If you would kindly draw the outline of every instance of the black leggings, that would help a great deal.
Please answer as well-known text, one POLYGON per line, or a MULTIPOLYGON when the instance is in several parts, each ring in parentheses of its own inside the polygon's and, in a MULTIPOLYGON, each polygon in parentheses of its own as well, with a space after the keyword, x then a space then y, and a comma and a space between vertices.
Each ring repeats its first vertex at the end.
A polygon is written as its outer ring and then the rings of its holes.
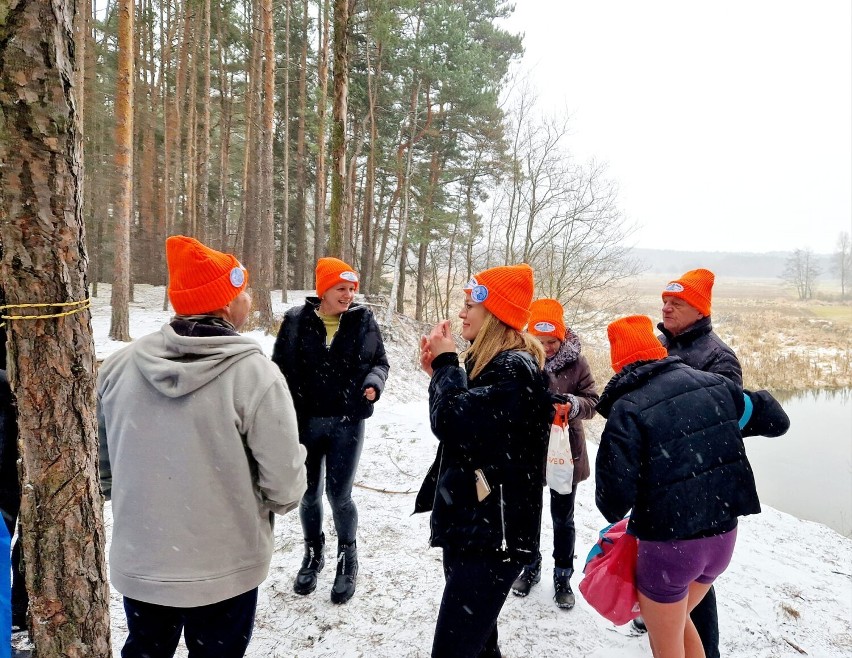
POLYGON ((431 658, 497 658, 501 655, 498 648, 497 619, 514 580, 521 571, 522 563, 518 560, 507 560, 507 554, 503 551, 466 553, 444 548, 443 562, 445 579, 445 586, 436 625, 431 658))
POLYGON ((301 430, 300 440, 307 450, 306 466, 307 476, 307 489, 301 501, 299 512, 305 541, 317 541, 322 534, 323 514, 322 496, 325 484, 339 542, 345 544, 355 542, 358 519, 357 509, 352 499, 351 494, 364 440, 365 424, 363 420, 353 421, 346 417, 316 417, 307 419, 301 430))

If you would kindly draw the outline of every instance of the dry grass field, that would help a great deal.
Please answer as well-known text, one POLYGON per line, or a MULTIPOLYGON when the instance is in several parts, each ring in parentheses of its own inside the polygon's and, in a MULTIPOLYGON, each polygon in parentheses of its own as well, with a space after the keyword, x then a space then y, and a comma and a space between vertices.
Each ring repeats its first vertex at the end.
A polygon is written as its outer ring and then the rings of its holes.
MULTIPOLYGON (((852 304, 820 300, 805 302, 798 301, 792 291, 776 279, 754 279, 732 280, 719 277, 714 285, 712 318, 715 331, 735 350, 743 367, 745 386, 752 389, 764 388, 774 391, 800 391, 818 388, 852 388, 852 304)), ((635 313, 647 314, 657 323, 661 316, 661 291, 666 283, 680 274, 669 275, 644 275, 631 282, 637 296, 635 307, 622 309, 624 315, 635 313)), ((595 336, 584 338, 584 350, 591 363, 601 389, 612 375, 605 332, 595 336)))

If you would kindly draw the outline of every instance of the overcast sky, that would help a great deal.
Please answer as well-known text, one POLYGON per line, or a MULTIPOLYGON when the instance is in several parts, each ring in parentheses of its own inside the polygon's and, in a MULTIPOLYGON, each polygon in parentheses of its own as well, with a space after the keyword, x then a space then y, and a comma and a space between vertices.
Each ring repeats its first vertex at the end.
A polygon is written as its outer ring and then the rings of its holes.
POLYGON ((634 237, 638 247, 688 250, 760 252, 809 248, 819 253, 833 253, 840 231, 852 232, 852 2, 848 0, 641 0, 516 0, 516 10, 507 28, 526 34, 523 68, 530 71, 543 108, 571 114, 571 146, 578 158, 605 161, 620 190, 619 205, 627 217, 641 226, 634 237))

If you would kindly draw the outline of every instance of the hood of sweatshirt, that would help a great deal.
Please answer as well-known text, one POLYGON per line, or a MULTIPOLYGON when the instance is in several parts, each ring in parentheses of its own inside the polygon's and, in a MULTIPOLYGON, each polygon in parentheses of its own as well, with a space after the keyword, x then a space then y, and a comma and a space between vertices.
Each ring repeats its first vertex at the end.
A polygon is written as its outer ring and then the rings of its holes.
POLYGON ((148 382, 164 396, 176 398, 191 394, 243 359, 256 354, 263 356, 262 348, 254 339, 239 335, 204 336, 204 337, 179 335, 171 325, 167 324, 159 331, 148 335, 136 341, 132 355, 133 362, 148 382))

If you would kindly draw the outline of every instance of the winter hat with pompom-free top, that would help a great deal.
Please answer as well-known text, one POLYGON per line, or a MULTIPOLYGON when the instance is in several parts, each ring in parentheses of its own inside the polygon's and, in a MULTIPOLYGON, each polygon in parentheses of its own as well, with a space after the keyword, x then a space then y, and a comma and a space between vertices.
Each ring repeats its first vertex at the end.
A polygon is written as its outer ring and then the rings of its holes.
POLYGON ((669 282, 662 293, 662 297, 671 296, 681 298, 705 317, 711 314, 712 289, 715 279, 715 275, 707 269, 695 269, 687 272, 678 279, 669 282))
POLYGON ((531 313, 528 328, 530 334, 536 336, 548 336, 564 342, 566 334, 566 327, 564 321, 564 310, 561 304, 555 299, 545 298, 532 302, 530 309, 531 313))
POLYGON ((496 267, 485 270, 473 276, 463 289, 469 294, 474 302, 482 303, 488 311, 505 324, 519 331, 523 330, 530 318, 530 307, 534 291, 533 270, 528 264, 522 263, 517 265, 496 267))
POLYGON ((168 295, 175 312, 180 315, 194 315, 203 314, 223 308, 236 298, 248 285, 248 272, 235 256, 217 251, 206 246, 194 238, 179 235, 166 238, 166 254, 169 277, 168 295))
POLYGON ((635 315, 622 318, 615 321, 608 326, 607 331, 610 344, 612 368, 617 374, 625 367, 637 361, 659 360, 668 356, 667 350, 656 337, 651 319, 647 316, 641 315, 635 315))
POLYGON ((324 257, 317 260, 316 271, 316 290, 317 296, 321 298, 326 291, 342 281, 348 283, 354 284, 356 291, 357 291, 359 284, 358 276, 350 265, 339 259, 332 257, 324 257))

